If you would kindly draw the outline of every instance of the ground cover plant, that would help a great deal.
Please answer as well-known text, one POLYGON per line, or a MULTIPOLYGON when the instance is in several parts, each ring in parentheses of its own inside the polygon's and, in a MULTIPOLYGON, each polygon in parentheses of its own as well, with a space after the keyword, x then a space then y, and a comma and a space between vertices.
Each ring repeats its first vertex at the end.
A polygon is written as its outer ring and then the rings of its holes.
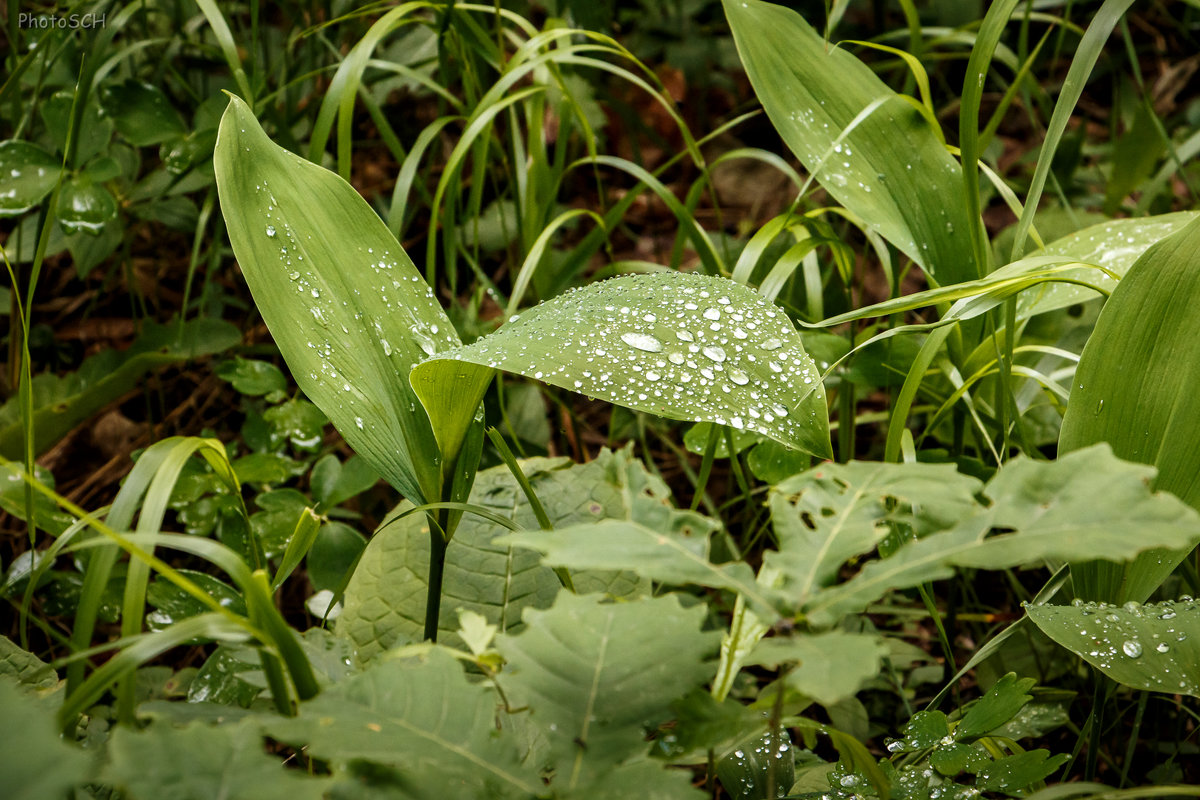
POLYGON ((1200 15, 1193 3, 824 4, 792 9, 758 0, 686 3, 672 13, 624 4, 383 4, 230 8, 183 1, 79 8, 106 20, 98 29, 22 23, 10 12, 0 172, 8 305, 7 400, 0 409, 5 619, 0 638, 1 773, 12 797, 824 798, 1197 797, 1200 666, 1200 458, 1196 166, 1200 121, 1194 56, 1173 62, 1150 53, 1193 53, 1200 15), (683 46, 700 29, 713 44, 703 53, 683 46), (94 332, 70 343, 77 312, 94 332), (47 302, 82 285, 82 301, 47 302))

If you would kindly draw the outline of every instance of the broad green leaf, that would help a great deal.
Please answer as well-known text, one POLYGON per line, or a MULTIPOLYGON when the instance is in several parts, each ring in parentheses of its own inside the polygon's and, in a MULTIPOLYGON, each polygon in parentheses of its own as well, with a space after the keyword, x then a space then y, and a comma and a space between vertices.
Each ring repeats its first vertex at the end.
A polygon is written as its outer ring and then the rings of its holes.
POLYGON ((1099 669, 1116 682, 1142 690, 1200 696, 1200 606, 1191 598, 1146 605, 1129 602, 1122 606, 1093 602, 1078 602, 1071 606, 1026 606, 1027 614, 1041 630, 1058 643, 1099 669))
POLYGON ((765 562, 787 575, 786 590, 800 602, 835 578, 842 564, 851 557, 873 550, 890 530, 889 522, 907 522, 920 533, 946 529, 978 509, 974 496, 982 486, 978 480, 959 473, 953 465, 853 462, 846 464, 824 464, 785 481, 770 491, 769 502, 779 550, 767 554, 765 562))
MULTIPOLYGON (((1200 250, 1200 220, 1199 216, 1177 232, 1157 242, 1142 254, 1110 296, 1081 357, 1060 432, 1059 451, 1067 452, 1105 441, 1120 458, 1156 466, 1155 489, 1171 492, 1192 506, 1200 509, 1200 409, 1200 341, 1195 334, 1200 324, 1200 276, 1194 255, 1200 250)), ((1073 564, 1072 575, 1079 598, 1104 601, 1145 601, 1190 550, 1190 546, 1170 552, 1151 553, 1126 568, 1073 564)))
POLYGON ((116 200, 108 189, 85 176, 81 175, 66 182, 58 196, 57 217, 58 222, 63 231, 68 234, 88 233, 94 235, 101 234, 107 224, 116 218, 117 214, 116 200))
POLYGON ((270 722, 264 727, 274 739, 305 748, 310 755, 339 765, 352 761, 366 761, 397 768, 407 790, 405 796, 472 798, 524 798, 542 793, 542 782, 534 770, 518 760, 518 740, 507 727, 498 730, 497 704, 501 702, 494 689, 468 680, 460 663, 440 647, 422 647, 423 655, 387 658, 361 674, 351 677, 302 705, 298 718, 270 722))
POLYGON ((511 318, 499 331, 470 345, 437 356, 413 369, 412 379, 445 448, 453 448, 454 422, 478 402, 494 369, 509 371, 619 405, 673 419, 712 422, 754 432, 823 458, 832 458, 824 391, 818 372, 786 314, 749 288, 726 279, 689 273, 658 273, 612 279, 569 292, 511 318))
POLYGON ((1051 756, 1048 750, 1036 749, 1004 757, 981 768, 977 774, 976 787, 985 792, 1011 792, 1030 787, 1050 776, 1072 757, 1066 753, 1051 756))
POLYGON ((577 787, 556 793, 554 797, 566 800, 627 800, 635 797, 641 800, 701 800, 706 796, 692 785, 692 774, 686 770, 668 768, 662 761, 647 759, 635 759, 614 768, 608 769, 586 781, 580 781, 577 787))
POLYGON ((229 381, 237 392, 250 396, 258 396, 286 390, 287 386, 286 378, 278 368, 268 362, 251 359, 243 359, 239 357, 233 360, 221 362, 214 369, 215 374, 224 380, 229 381))
POLYGON ((924 114, 885 85, 868 66, 841 47, 834 47, 796 12, 758 0, 724 0, 724 6, 739 54, 755 91, 777 131, 796 156, 834 198, 945 285, 979 277, 980 266, 975 264, 960 165, 950 154, 924 114))
POLYGON ((19 688, 16 680, 7 675, 0 675, 0 717, 5 727, 4 747, 0 747, 0 773, 3 777, 4 796, 9 800, 36 800, 64 796, 71 787, 83 782, 89 777, 91 758, 83 751, 64 742, 59 736, 52 708, 19 688))
POLYGON ((684 609, 675 595, 624 602, 602 602, 598 595, 581 596, 563 592, 549 610, 528 609, 524 615, 525 626, 518 635, 499 635, 495 646, 508 662, 499 682, 512 703, 529 706, 531 720, 549 739, 549 760, 556 773, 551 785, 567 791, 582 790, 619 763, 647 752, 643 727, 670 719, 672 703, 712 676, 712 664, 704 659, 716 652, 719 634, 700 631, 707 612, 703 604, 684 609))
POLYGON ((328 778, 311 778, 298 771, 284 769, 282 760, 265 753, 261 734, 253 723, 217 726, 195 723, 180 728, 160 723, 138 733, 122 726, 114 731, 108 747, 110 761, 105 778, 125 791, 131 800, 150 800, 167 797, 191 800, 220 797, 234 800, 321 800, 329 783, 328 778))
MULTIPOLYGON (((1050 243, 1042 251, 1028 254, 1032 256, 1066 256, 1084 263, 1102 267, 1121 277, 1152 244, 1181 229, 1198 216, 1196 212, 1180 212, 1151 217, 1111 220, 1088 227, 1050 243)), ((1076 284, 1050 282, 1040 284, 1021 293, 1018 298, 1017 318, 1025 318, 1100 297, 1097 292, 1076 284)), ((1119 282, 1103 271, 1081 267, 1058 274, 1060 278, 1083 281, 1111 292, 1119 282)))
POLYGON ((369 489, 378 482, 379 476, 364 459, 358 456, 353 456, 344 462, 339 461, 332 453, 319 460, 313 467, 310 482, 313 499, 326 508, 336 506, 369 489))
MULTIPOLYGON (((187 321, 183 325, 146 323, 142 334, 128 350, 121 352, 109 351, 87 359, 76 373, 60 377, 49 372, 33 379, 35 453, 43 452, 82 422, 121 396, 138 387, 146 374, 157 367, 225 350, 240 341, 240 333, 235 326, 221 320, 201 318, 187 321)), ((9 459, 21 459, 24 434, 19 398, 13 397, 0 408, 0 456, 9 459)))
POLYGON ((347 571, 353 566, 367 545, 366 541, 361 533, 347 525, 336 522, 326 522, 319 530, 313 542, 306 561, 307 575, 314 589, 318 591, 325 589, 333 591, 340 587, 347 571))
POLYGON ((1011 720, 1033 697, 1027 693, 1037 681, 1032 678, 1018 678, 1015 673, 1009 673, 994 685, 984 696, 971 705, 956 727, 954 733, 956 740, 967 742, 988 734, 1011 720))
POLYGON ((20 683, 37 688, 46 688, 54 686, 58 680, 57 674, 51 667, 35 655, 21 648, 6 636, 0 635, 0 676, 11 678, 20 683))
MULTIPOLYGON (((340 177, 271 143, 244 101, 232 97, 221 123, 214 158, 220 200, 233 248, 258 308, 303 393, 325 412, 353 449, 368 460, 386 480, 415 502, 442 500, 442 458, 427 419, 406 378, 414 362, 460 344, 451 323, 400 246, 368 204, 340 177)), ((474 405, 466 411, 465 431, 475 414, 474 405)))
POLYGON ((223 644, 217 647, 201 666, 188 688, 188 705, 211 704, 226 707, 249 707, 262 691, 263 685, 258 654, 253 648, 223 644))
POLYGON ((1100 445, 1060 457, 1056 462, 1040 462, 1021 457, 1005 464, 983 490, 993 504, 945 532, 932 534, 900 547, 892 556, 867 563, 859 573, 845 582, 818 592, 803 608, 815 625, 833 624, 845 614, 860 611, 891 589, 912 587, 928 581, 951 577, 954 566, 993 569, 1039 564, 1043 559, 1123 561, 1155 548, 1180 548, 1200 538, 1200 515, 1169 494, 1152 492, 1149 485, 1154 471, 1115 458, 1108 446, 1100 445), (1004 531, 989 536, 993 529, 1004 531))
POLYGON ((0 218, 19 215, 29 210, 50 193, 56 183, 61 166, 61 161, 42 148, 29 142, 11 140, 0 143, 0 218))
POLYGON ((728 754, 718 762, 717 771, 722 788, 735 800, 765 800, 785 796, 795 781, 795 762, 791 743, 786 732, 782 733, 778 740, 769 732, 756 740, 744 743, 728 754), (768 789, 774 787, 773 793, 768 789))
MULTIPOLYGON (((410 515, 398 521, 393 513, 371 539, 346 590, 339 630, 356 644, 360 660, 368 661, 395 644, 420 638, 423 631, 430 536, 424 516, 410 515)), ((458 645, 456 610, 462 608, 478 614, 504 632, 520 625, 522 611, 529 606, 548 607, 562 586, 551 570, 541 565, 535 552, 492 541, 504 529, 474 514, 465 514, 446 557, 439 641, 458 645)), ((666 508, 669 491, 626 451, 605 452, 588 464, 573 465, 566 459, 530 459, 520 464, 553 525, 560 526, 601 519, 629 519, 635 499, 648 489, 650 503, 666 508)), ((539 525, 526 497, 507 467, 499 466, 479 473, 469 501, 502 515, 529 529, 539 525)), ((644 592, 648 586, 632 573, 589 573, 572 575, 579 591, 607 591, 619 596, 644 592)))
POLYGON ((132 145, 141 146, 155 144, 181 136, 187 132, 183 120, 160 89, 152 85, 129 80, 121 84, 104 87, 101 92, 101 104, 107 116, 114 120, 117 129, 132 145))
POLYGON ((888 649, 879 636, 832 631, 818 634, 798 634, 790 638, 772 637, 759 642, 744 664, 768 666, 774 668, 788 666, 786 681, 790 687, 827 707, 855 695, 865 682, 877 677, 888 649))

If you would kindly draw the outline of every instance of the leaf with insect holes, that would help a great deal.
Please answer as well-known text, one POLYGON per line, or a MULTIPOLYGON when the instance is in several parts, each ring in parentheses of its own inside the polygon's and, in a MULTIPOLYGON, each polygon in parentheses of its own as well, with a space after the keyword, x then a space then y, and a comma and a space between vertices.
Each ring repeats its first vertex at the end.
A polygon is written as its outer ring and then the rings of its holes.
MULTIPOLYGON (((417 502, 441 500, 442 459, 453 460, 458 451, 440 453, 428 420, 406 379, 413 364, 434 353, 457 347, 459 340, 449 320, 399 244, 367 203, 340 177, 273 144, 243 101, 232 96, 221 122, 214 158, 219 195, 233 248, 257 306, 300 388, 331 420, 351 447, 403 494, 417 502)), ((460 425, 463 434, 475 424, 473 405, 460 425)))
MULTIPOLYGON (((1194 507, 1200 509, 1200 417, 1200 341, 1195 334, 1200 324, 1200 271, 1196 267, 1196 254, 1200 249, 1200 220, 1199 216, 1183 228, 1153 245, 1140 256, 1107 300, 1081 356, 1058 440, 1061 453, 1106 441, 1120 458, 1156 466, 1155 489, 1171 492, 1194 507)), ((1072 577, 1077 597, 1108 602, 1145 601, 1190 551, 1191 547, 1149 553, 1129 566, 1072 564, 1072 577)))
POLYGON ((1069 606, 1030 606, 1026 609, 1030 618, 1045 634, 1119 683, 1143 690, 1200 697, 1200 673, 1196 670, 1200 661, 1200 604, 1190 598, 1145 605, 1130 602, 1121 606, 1092 602, 1084 602, 1069 606))
POLYGON ((669 272, 612 279, 568 292, 514 317, 497 332, 470 345, 438 355, 413 369, 412 383, 430 415, 439 437, 459 435, 451 430, 480 399, 494 369, 513 372, 629 408, 680 420, 707 421, 755 432, 822 458, 832 458, 825 395, 818 371, 785 313, 749 288, 724 278, 669 272))
POLYGON ((925 116, 885 85, 868 66, 846 50, 827 41, 795 11, 758 0, 725 0, 724 5, 737 49, 752 86, 781 138, 830 195, 945 285, 979 277, 973 254, 960 165, 949 153, 925 116), (857 124, 839 142, 838 137, 857 120, 857 124))

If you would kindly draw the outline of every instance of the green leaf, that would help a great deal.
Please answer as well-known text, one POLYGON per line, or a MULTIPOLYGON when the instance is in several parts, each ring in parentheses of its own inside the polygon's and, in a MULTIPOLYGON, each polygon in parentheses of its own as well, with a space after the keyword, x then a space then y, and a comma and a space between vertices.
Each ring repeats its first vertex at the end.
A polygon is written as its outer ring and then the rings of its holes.
POLYGON ((1121 606, 1092 602, 1080 602, 1071 606, 1027 606, 1026 611, 1036 625, 1059 644, 1073 652, 1117 682, 1142 690, 1200 696, 1200 675, 1195 667, 1200 661, 1200 606, 1191 598, 1146 605, 1130 602, 1121 606))
POLYGON ((94 235, 102 234, 106 224, 117 218, 117 203, 111 192, 101 184, 94 183, 90 178, 81 175, 68 181, 64 184, 58 197, 57 216, 58 222, 63 231, 68 234, 88 233, 94 235))
POLYGON ((64 796, 70 788, 85 781, 89 777, 91 759, 82 751, 63 742, 58 733, 52 709, 20 689, 14 679, 4 674, 0 679, 0 716, 6 729, 5 744, 0 750, 0 773, 3 777, 5 797, 9 800, 36 800, 64 796))
POLYGON ((1127 560, 1154 548, 1180 548, 1200 536, 1200 519, 1194 511, 1167 493, 1153 494, 1148 485, 1153 473, 1145 467, 1116 459, 1107 445, 1099 445, 1062 457, 1056 462, 1038 462, 1021 456, 1003 465, 983 491, 994 503, 951 529, 903 545, 890 557, 867 563, 859 573, 843 583, 818 592, 804 607, 814 624, 832 624, 844 614, 859 611, 891 589, 912 587, 924 582, 951 577, 954 565, 992 570, 1039 562, 1044 559, 1087 559, 1127 560), (993 528, 1005 531, 989 536, 993 528))
MULTIPOLYGON (((394 511, 372 537, 346 590, 339 630, 357 645, 359 658, 365 662, 398 643, 421 638, 423 628, 430 535, 424 517, 412 514, 398 521, 394 511)), ((447 553, 439 641, 458 645, 456 608, 476 612, 503 631, 518 627, 524 607, 549 607, 561 585, 551 570, 540 565, 537 553, 492 541, 504 529, 476 515, 466 513, 447 553)), ((647 502, 667 509, 668 490, 659 480, 647 474, 628 449, 615 453, 605 450, 592 462, 572 465, 567 459, 532 459, 519 462, 553 525, 563 526, 590 520, 631 518, 634 501, 648 491, 647 502)), ((469 501, 514 520, 521 527, 535 528, 539 525, 523 491, 506 467, 500 466, 479 473, 469 501)), ((630 573, 590 573, 572 575, 578 591, 608 591, 619 597, 644 592, 649 586, 630 573)), ((404 503, 397 512, 412 507, 404 503)))
POLYGON ((313 497, 323 508, 330 508, 341 504, 374 486, 380 478, 366 460, 358 456, 353 456, 344 462, 339 461, 332 453, 319 459, 313 468, 310 479, 310 484, 313 497))
POLYGON ((704 660, 718 648, 719 634, 700 631, 707 612, 703 604, 684 609, 675 595, 607 604, 596 595, 582 596, 562 592, 549 610, 528 609, 524 615, 525 626, 519 634, 498 636, 495 646, 508 663, 499 682, 515 703, 530 706, 531 721, 546 734, 550 746, 549 761, 556 771, 552 786, 570 791, 581 789, 619 763, 647 752, 643 727, 670 719, 672 703, 711 676, 712 665, 704 660))
MULTIPOLYGON (((1194 389, 1200 382, 1200 340, 1194 334, 1200 324, 1200 274, 1195 267, 1195 254, 1200 248, 1200 220, 1199 216, 1183 228, 1147 249, 1129 270, 1104 307, 1081 357, 1060 432, 1059 451, 1067 452, 1099 442, 1108 442, 1117 457, 1157 466, 1156 490, 1172 492, 1193 507, 1200 508, 1200 457, 1195 443, 1200 440, 1200 396, 1194 389)), ((1106 601, 1144 601, 1190 550, 1191 546, 1168 552, 1151 553, 1124 568, 1072 565, 1072 573, 1079 598, 1106 601)))
MULTIPOLYGON (((301 390, 327 415, 353 449, 367 459, 386 480, 415 502, 442 500, 442 455, 453 461, 456 452, 439 453, 429 422, 411 389, 407 377, 412 365, 428 355, 460 344, 452 325, 409 259, 375 213, 350 185, 334 174, 271 143, 244 101, 232 97, 220 125, 214 160, 220 200, 232 245, 256 304, 301 390)), ((467 428, 476 411, 472 406, 463 425, 467 428)))
POLYGON ((42 148, 29 142, 10 140, 0 143, 0 218, 20 215, 31 209, 50 193, 58 179, 58 175, 62 165, 61 161, 42 148))
POLYGON ((866 681, 876 677, 880 672, 883 658, 887 653, 887 648, 879 636, 832 631, 814 634, 798 634, 790 638, 774 637, 760 641, 745 661, 745 665, 762 665, 774 668, 791 665, 785 679, 790 687, 823 705, 829 706, 854 696, 866 681))
POLYGON ((330 522, 321 526, 306 559, 306 566, 309 580, 317 591, 324 589, 334 591, 340 587, 347 571, 353 566, 367 545, 366 541, 362 534, 345 524, 334 522, 330 522))
POLYGON ((747 742, 728 754, 718 762, 717 771, 722 788, 735 800, 763 800, 785 796, 795 781, 795 764, 791 743, 786 732, 782 733, 778 741, 769 732, 755 741, 747 742), (771 793, 768 787, 774 785, 775 792, 771 793))
POLYGON ((453 448, 454 420, 463 420, 466 408, 474 408, 494 369, 516 373, 622 406, 672 419, 709 422, 755 432, 822 458, 832 458, 824 390, 818 372, 786 314, 749 288, 726 279, 689 273, 659 273, 611 279, 569 292, 511 318, 499 331, 470 345, 437 356, 413 369, 412 379, 445 448, 453 448))
POLYGON ((259 360, 236 358, 234 360, 222 362, 214 367, 214 371, 217 376, 231 383, 234 389, 243 395, 258 396, 287 389, 287 381, 282 372, 272 364, 259 360))
POLYGON ((725 0, 724 7, 746 72, 771 121, 790 149, 835 199, 945 285, 979 277, 980 265, 975 264, 960 167, 914 102, 909 103, 886 86, 871 69, 845 49, 833 46, 796 12, 758 0, 725 0), (839 136, 857 120, 858 124, 839 140, 839 136))
POLYGON ((180 728, 160 723, 138 733, 122 727, 113 732, 109 746, 108 780, 122 788, 132 800, 148 800, 165 797, 195 800, 218 797, 234 800, 321 800, 329 783, 328 778, 311 778, 298 771, 284 769, 282 761, 265 753, 260 733, 252 722, 233 725, 213 726, 197 723, 180 728))
MULTIPOLYGON (((224 350, 238 343, 241 337, 239 330, 230 323, 215 319, 200 318, 180 324, 145 323, 142 334, 129 349, 122 353, 108 352, 87 359, 76 373, 63 377, 45 373, 34 378, 35 408, 34 413, 35 453, 42 453, 87 418, 139 385, 146 374, 154 368, 224 350)), ((13 397, 0 408, 0 457, 18 460, 22 457, 24 434, 19 398, 13 397)))
POLYGON ((309 755, 331 762, 367 761, 398 768, 412 796, 479 798, 523 798, 542 793, 542 783, 536 773, 518 760, 517 740, 507 728, 497 729, 497 695, 491 687, 468 681, 458 661, 436 645, 416 657, 388 659, 326 691, 302 705, 299 717, 268 723, 265 729, 275 739, 306 748, 309 755))
POLYGON ((0 676, 11 678, 22 684, 41 689, 51 687, 57 684, 58 678, 54 669, 33 654, 21 648, 6 636, 0 635, 0 676))
POLYGON ((117 130, 134 146, 146 146, 184 135, 186 130, 183 120, 160 89, 152 85, 128 80, 121 84, 104 87, 101 92, 101 104, 107 115, 114 120, 117 130))
MULTIPOLYGON (((147 615, 146 622, 150 630, 163 630, 178 621, 212 611, 209 607, 173 583, 161 577, 156 577, 149 585, 146 597, 148 602, 156 610, 147 615)), ((244 599, 232 586, 212 576, 192 570, 180 569, 178 573, 185 576, 215 599, 223 606, 238 614, 246 615, 244 599)))
POLYGON ((1015 793, 1045 779, 1056 771, 1072 757, 1068 754, 1050 755, 1046 749, 1037 749, 1005 757, 982 767, 977 774, 976 788, 985 792, 992 791, 1008 793, 1015 793))
POLYGON ((986 735, 1011 720, 1033 697, 1026 692, 1037 682, 1032 678, 1018 678, 1015 673, 1008 673, 989 690, 984 696, 972 704, 955 729, 955 739, 964 743, 986 735))
MULTIPOLYGON (((1088 227, 1050 243, 1044 249, 1028 256, 1067 256, 1084 263, 1100 266, 1122 277, 1150 246, 1181 229, 1199 216, 1196 212, 1180 212, 1150 217, 1111 220, 1088 227)), ((1075 284, 1046 281, 1018 295, 1018 320, 1100 297, 1097 292, 1075 284)), ((1101 270, 1080 267, 1059 273, 1060 278, 1083 281, 1111 292, 1119 282, 1101 270)))
POLYGON ((203 664, 189 686, 187 699, 190 705, 210 704, 246 708, 258 697, 264 686, 257 652, 247 647, 223 644, 218 646, 203 664))
POLYGON ((770 491, 769 503, 780 550, 766 554, 765 562, 785 573, 789 593, 802 601, 820 588, 832 582, 845 560, 874 549, 890 529, 887 521, 908 523, 920 533, 945 529, 979 509, 974 497, 981 487, 980 481, 957 472, 954 465, 853 462, 846 464, 824 464, 785 481, 770 491))

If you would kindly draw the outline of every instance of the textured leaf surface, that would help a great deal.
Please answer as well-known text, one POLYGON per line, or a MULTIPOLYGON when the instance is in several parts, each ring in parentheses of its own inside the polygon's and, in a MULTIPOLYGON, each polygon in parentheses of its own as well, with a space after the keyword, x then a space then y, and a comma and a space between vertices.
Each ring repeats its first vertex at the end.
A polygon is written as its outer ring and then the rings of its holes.
POLYGON ((269 735, 290 744, 306 746, 313 756, 333 762, 363 760, 396 767, 412 790, 407 796, 482 798, 528 797, 540 793, 542 784, 535 771, 519 762, 516 738, 507 731, 497 731, 497 693, 486 686, 468 681, 459 662, 435 645, 418 658, 388 659, 328 690, 302 705, 299 717, 267 724, 269 735))
POLYGON ((56 671, 35 655, 21 648, 6 636, 0 635, 0 676, 7 676, 23 684, 38 688, 54 687, 58 680, 56 671))
POLYGON ((891 589, 949 577, 954 566, 994 569, 1038 563, 1043 559, 1085 559, 1128 560, 1151 548, 1180 548, 1200 536, 1200 515, 1177 499, 1165 493, 1153 494, 1149 486, 1153 471, 1115 458, 1108 447, 1101 444, 1045 463, 1021 457, 1005 464, 983 490, 993 504, 950 529, 903 545, 892 556, 867 563, 859 573, 846 582, 818 592, 804 607, 815 623, 832 624, 844 614, 859 611, 891 589))
POLYGON ((1026 609, 1029 616, 1044 633, 1118 682, 1141 690, 1200 696, 1200 606, 1193 599, 1145 605, 1130 603, 1120 606, 1091 602, 1068 606, 1030 606, 1026 609))
POLYGON ((724 6, 743 65, 766 112, 785 143, 834 198, 946 285, 977 277, 960 168, 921 113, 886 86, 865 64, 841 47, 830 44, 796 12, 758 0, 725 0, 724 6), (835 140, 861 114, 877 101, 882 103, 840 141, 835 140))
POLYGON ((0 773, 3 777, 4 796, 12 800, 40 800, 44 798, 64 796, 69 788, 88 778, 90 759, 84 752, 63 742, 59 737, 53 710, 21 690, 11 677, 0 675, 0 716, 5 727, 4 746, 0 748, 0 773))
POLYGON ((26 212, 51 192, 56 182, 61 166, 61 161, 39 146, 23 141, 11 140, 0 143, 0 217, 13 216, 26 212))
MULTIPOLYGON (((1181 212, 1145 218, 1133 218, 1112 220, 1091 226, 1049 243, 1043 251, 1029 254, 1039 256, 1068 256, 1081 262, 1101 266, 1121 277, 1151 245, 1182 228, 1197 217, 1197 212, 1181 212)), ((1064 283, 1045 283, 1019 294, 1017 317, 1023 318, 1097 298, 1100 294, 1081 286, 1064 283)), ((1061 273, 1059 277, 1084 281, 1110 291, 1116 287, 1118 282, 1100 270, 1081 267, 1061 273)))
POLYGON ((802 600, 834 579, 845 560, 873 549, 890 529, 886 521, 907 522, 919 532, 942 530, 977 511, 978 505, 974 497, 982 485, 978 480, 959 473, 953 465, 853 462, 846 464, 825 464, 784 481, 771 491, 769 502, 780 550, 768 554, 765 562, 788 575, 788 592, 802 600))
POLYGON ((687 273, 659 273, 612 279, 568 292, 514 317, 496 333, 417 366, 411 378, 440 434, 477 402, 472 389, 481 397, 492 369, 506 370, 619 405, 673 419, 711 422, 758 433, 821 457, 832 457, 824 390, 817 369, 785 313, 749 288, 726 279, 687 273))
POLYGON ((876 677, 880 671, 883 657, 887 654, 887 647, 878 636, 833 631, 819 634, 799 635, 790 638, 774 637, 761 641, 746 660, 744 665, 791 666, 786 679, 789 686, 822 704, 828 706, 855 695, 864 682, 876 677))
MULTIPOLYGON (((440 501, 440 456, 428 421, 406 378, 413 364, 431 354, 460 344, 450 321, 384 223, 350 185, 332 173, 271 143, 246 104, 232 97, 221 123, 214 159, 221 204, 233 248, 257 306, 300 388, 331 420, 349 444, 409 499, 440 501)), ((472 406, 463 429, 475 415, 472 406)))
MULTIPOLYGON (((1175 494, 1193 507, 1200 508, 1200 399, 1200 378, 1200 271, 1196 267, 1196 253, 1200 251, 1200 221, 1198 217, 1184 228, 1146 250, 1121 281, 1106 304, 1083 351, 1061 428, 1059 447, 1064 452, 1107 441, 1118 457, 1158 467, 1155 488, 1175 494)), ((1169 553, 1150 554, 1126 568, 1072 566, 1079 596, 1088 599, 1111 601, 1144 601, 1186 555, 1185 549, 1169 553)))
MULTIPOLYGON (((382 527, 370 541, 347 590, 338 630, 357 644, 360 659, 367 661, 394 645, 422 637, 430 540, 424 517, 415 514, 382 527)), ((448 548, 439 639, 448 643, 458 643, 456 608, 476 612, 503 631, 519 625, 523 608, 550 606, 561 585, 551 570, 541 565, 537 553, 491 541, 505 530, 475 515, 466 514, 448 548)), ((573 465, 566 459, 530 459, 521 465, 552 523, 565 526, 584 521, 630 517, 635 498, 650 490, 650 503, 666 509, 668 490, 625 451, 605 452, 589 464, 573 465)), ((470 500, 530 528, 539 525, 525 496, 506 467, 500 466, 479 473, 470 500)), ((608 591, 620 597, 646 590, 646 583, 630 573, 573 575, 578 591, 608 591)))
POLYGON ((328 786, 328 779, 306 777, 296 771, 285 770, 281 760, 265 754, 259 731, 251 724, 212 726, 196 723, 179 729, 162 723, 137 733, 122 727, 114 732, 109 746, 110 764, 107 777, 126 791, 132 800, 152 800, 163 797, 194 799, 218 797, 239 800, 320 800, 328 786))
POLYGON ((629 602, 603 603, 596 595, 578 596, 563 592, 550 610, 529 610, 524 615, 526 626, 519 634, 498 637, 496 647, 508 662, 501 685, 520 704, 529 704, 532 722, 545 731, 550 743, 550 760, 556 771, 552 786, 572 792, 605 775, 613 766, 648 750, 641 726, 669 720, 671 703, 712 675, 712 665, 704 660, 718 647, 719 633, 700 631, 707 610, 701 605, 684 610, 677 597, 643 598, 629 602))

